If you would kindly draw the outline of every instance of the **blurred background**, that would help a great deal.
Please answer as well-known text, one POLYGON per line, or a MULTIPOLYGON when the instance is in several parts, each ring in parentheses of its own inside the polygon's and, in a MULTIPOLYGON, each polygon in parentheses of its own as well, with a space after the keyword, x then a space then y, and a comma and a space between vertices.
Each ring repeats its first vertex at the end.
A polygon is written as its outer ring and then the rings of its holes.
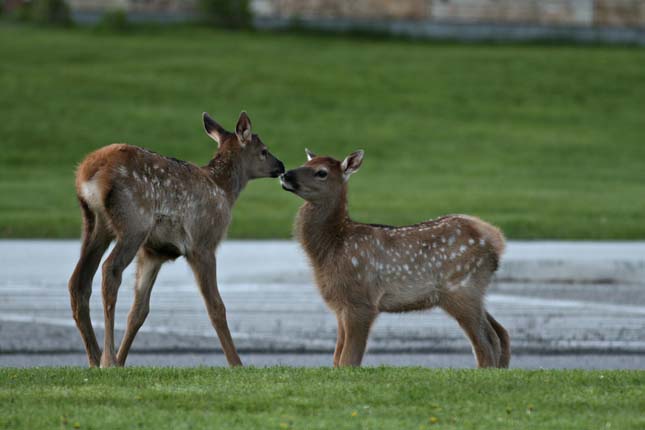
MULTIPOLYGON (((14 365, 22 354, 71 352, 75 358, 60 363, 84 363, 81 344, 69 312, 66 282, 77 257, 80 217, 73 185, 75 167, 87 153, 112 142, 124 142, 204 165, 217 149, 203 131, 200 114, 205 111, 231 130, 241 110, 248 111, 255 131, 289 169, 305 162, 304 148, 339 159, 359 148, 366 150, 363 168, 350 182, 350 212, 357 221, 403 225, 449 213, 469 213, 501 226, 511 243, 489 301, 493 312, 511 332, 516 353, 613 353, 629 356, 625 367, 644 366, 645 338, 645 0, 0 0, 0 239, 41 239, 37 241, 0 240, 0 353, 9 351, 14 365)), ((324 351, 319 363, 329 362, 337 326, 312 285, 306 261, 294 242, 228 241, 221 250, 220 283, 235 340, 242 351, 324 351)), ((152 314, 134 346, 134 351, 219 351, 187 266, 177 263, 162 271, 152 302, 152 314)), ((375 329, 371 351, 460 352, 465 366, 473 364, 464 338, 455 322, 435 313, 412 316, 383 316, 375 329)), ((277 180, 251 181, 235 207, 230 239, 289 239, 299 198, 282 191, 277 180)), ((123 288, 117 311, 117 329, 123 328, 132 290, 123 288)), ((92 301, 96 326, 100 332, 100 293, 92 301)), ((564 364, 575 367, 581 360, 576 356, 564 364)), ((595 365, 613 366, 604 356, 595 365)), ((540 358, 523 365, 543 366, 540 358)))
MULTIPOLYGON (((645 0, 360 0, 4 0, 0 32, 0 237, 79 237, 80 219, 73 188, 74 167, 88 152, 113 142, 125 142, 205 165, 216 149, 201 129, 200 114, 205 110, 230 129, 241 110, 248 110, 256 132, 290 168, 305 162, 303 147, 339 158, 360 147, 366 151, 364 167, 351 183, 351 212, 360 221, 405 224, 447 213, 471 212, 500 225, 510 238, 601 239, 645 238, 645 115, 645 0)), ((237 205, 230 238, 288 238, 298 199, 281 191, 276 180, 251 183, 237 205)))

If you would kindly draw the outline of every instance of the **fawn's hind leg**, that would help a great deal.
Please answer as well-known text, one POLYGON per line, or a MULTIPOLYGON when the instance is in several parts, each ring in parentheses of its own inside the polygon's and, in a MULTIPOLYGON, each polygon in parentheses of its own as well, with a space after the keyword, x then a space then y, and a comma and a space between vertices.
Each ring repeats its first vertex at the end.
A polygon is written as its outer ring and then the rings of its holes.
POLYGON ((126 267, 130 264, 147 235, 146 233, 133 233, 131 234, 124 234, 119 237, 115 246, 103 265, 102 293, 104 310, 105 326, 104 349, 101 358, 101 367, 109 367, 116 364, 116 357, 114 349, 114 322, 115 312, 118 290, 120 286, 122 278, 122 274, 126 267))
POLYGON ((134 300, 129 313, 126 330, 117 352, 117 363, 120 367, 124 365, 130 348, 135 337, 138 331, 143 324, 149 312, 149 305, 152 288, 162 265, 165 260, 151 255, 143 248, 139 251, 137 258, 137 266, 134 296, 134 300))
POLYGON ((334 353, 333 362, 334 367, 338 367, 340 363, 340 359, 343 351, 345 339, 345 331, 344 324, 341 313, 337 313, 338 328, 337 331, 337 340, 335 349, 334 353))
POLYGON ((501 351, 499 359, 499 368, 508 368, 510 363, 511 354, 510 345, 510 338, 508 333, 502 325, 494 319, 490 313, 486 312, 486 316, 490 324, 495 331, 500 341, 501 351))
POLYGON ((471 342, 474 354, 479 368, 490 367, 499 367, 502 351, 499 337, 487 317, 482 301, 482 297, 472 297, 467 294, 452 294, 442 302, 442 308, 453 317, 455 318, 464 331, 471 342))
POLYGON ((101 353, 90 318, 90 298, 92 291, 92 282, 101 260, 111 241, 110 233, 101 219, 90 210, 85 202, 80 200, 84 225, 80 257, 68 284, 72 313, 84 344, 90 367, 98 367, 101 353))

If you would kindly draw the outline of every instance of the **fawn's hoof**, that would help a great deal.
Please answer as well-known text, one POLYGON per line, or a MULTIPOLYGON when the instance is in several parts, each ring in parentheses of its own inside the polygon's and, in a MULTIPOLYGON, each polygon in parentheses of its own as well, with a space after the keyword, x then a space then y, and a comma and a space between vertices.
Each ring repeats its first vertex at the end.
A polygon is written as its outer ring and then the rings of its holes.
POLYGON ((100 366, 101 368, 105 368, 114 367, 117 365, 116 359, 114 355, 110 356, 107 356, 104 354, 101 359, 100 366))

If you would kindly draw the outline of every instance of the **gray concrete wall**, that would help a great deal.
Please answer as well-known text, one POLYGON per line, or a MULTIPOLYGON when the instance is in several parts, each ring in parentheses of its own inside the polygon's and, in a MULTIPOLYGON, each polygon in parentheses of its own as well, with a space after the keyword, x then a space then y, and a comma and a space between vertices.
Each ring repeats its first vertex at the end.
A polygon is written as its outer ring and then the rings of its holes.
MULTIPOLYGON (((250 0, 254 11, 256 28, 281 29, 292 27, 295 21, 299 26, 326 31, 342 31, 358 30, 392 34, 406 37, 471 41, 491 40, 498 41, 559 41, 564 40, 585 43, 613 43, 645 45, 645 0, 352 0, 250 0)), ((78 23, 95 23, 105 10, 116 9, 126 10, 133 21, 175 22, 190 21, 198 19, 197 0, 69 0, 78 23)))
POLYGON ((624 27, 645 26, 645 0, 357 0, 353 1, 337 0, 254 0, 253 4, 258 16, 265 17, 318 19, 333 18, 364 20, 401 20, 461 23, 478 23, 525 24, 557 26, 611 26, 624 27))
MULTIPOLYGON (((251 0, 252 8, 259 19, 339 19, 365 21, 409 21, 439 23, 471 23, 524 24, 550 26, 615 27, 645 27, 645 0, 351 0, 251 0)), ((135 13, 165 13, 190 12, 195 10, 197 0, 68 0, 76 12, 100 11, 108 9, 122 9, 135 13)))

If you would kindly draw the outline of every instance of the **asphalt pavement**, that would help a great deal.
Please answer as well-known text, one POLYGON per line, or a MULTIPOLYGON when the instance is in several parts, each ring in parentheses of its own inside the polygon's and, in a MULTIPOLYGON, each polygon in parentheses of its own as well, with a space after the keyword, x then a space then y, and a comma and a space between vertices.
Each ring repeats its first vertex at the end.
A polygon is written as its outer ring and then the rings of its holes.
MULTIPOLYGON (((511 242, 495 282, 489 291, 487 308, 508 330, 511 336, 513 353, 512 367, 537 368, 645 368, 645 243, 639 242, 511 242)), ((290 241, 226 241, 218 252, 219 287, 226 306, 232 335, 245 363, 258 366, 283 365, 330 365, 335 339, 336 323, 312 283, 309 267, 297 244, 290 241)), ((81 341, 71 317, 66 283, 79 255, 78 241, 9 241, 0 241, 0 366, 85 365, 81 341)), ((224 365, 224 360, 191 273, 183 260, 163 266, 152 295, 150 315, 136 340, 128 364, 165 366, 224 365)), ((474 362, 469 345, 457 324, 440 310, 380 316, 371 334, 365 365, 415 365, 437 367, 473 367, 474 362)), ((116 311, 117 340, 122 333, 132 298, 133 267, 125 272, 116 311)), ((100 340, 103 328, 99 275, 96 276, 92 301, 93 321, 100 340)))

